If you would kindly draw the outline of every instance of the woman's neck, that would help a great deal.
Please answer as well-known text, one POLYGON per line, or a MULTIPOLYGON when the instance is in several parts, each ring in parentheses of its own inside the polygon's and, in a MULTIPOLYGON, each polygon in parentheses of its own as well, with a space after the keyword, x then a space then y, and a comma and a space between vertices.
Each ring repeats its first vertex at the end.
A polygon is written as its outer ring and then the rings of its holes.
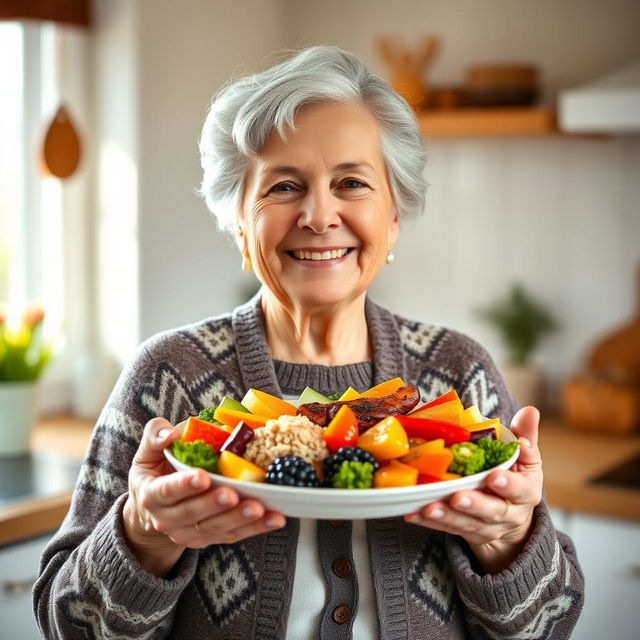
POLYGON ((366 293, 351 301, 335 305, 312 308, 293 304, 284 306, 269 290, 265 290, 262 296, 262 307, 265 318, 266 336, 271 355, 274 359, 297 363, 335 366, 371 360, 373 355, 368 333, 365 312, 366 293))

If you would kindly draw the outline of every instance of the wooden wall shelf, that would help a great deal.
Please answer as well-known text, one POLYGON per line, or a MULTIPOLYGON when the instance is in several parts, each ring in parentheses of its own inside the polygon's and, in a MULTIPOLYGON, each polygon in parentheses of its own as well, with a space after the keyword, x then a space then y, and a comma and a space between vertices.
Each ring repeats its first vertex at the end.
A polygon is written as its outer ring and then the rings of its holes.
POLYGON ((422 133, 426 138, 447 138, 471 136, 541 136, 558 134, 555 110, 529 107, 523 108, 463 108, 424 110, 417 115, 422 133))

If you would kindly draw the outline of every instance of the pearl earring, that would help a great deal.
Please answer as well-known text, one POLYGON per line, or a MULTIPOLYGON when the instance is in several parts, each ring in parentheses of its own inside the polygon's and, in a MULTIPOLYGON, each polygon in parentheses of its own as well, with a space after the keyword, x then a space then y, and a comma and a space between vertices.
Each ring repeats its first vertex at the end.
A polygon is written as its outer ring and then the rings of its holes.
POLYGON ((244 272, 250 272, 252 268, 250 256, 246 253, 244 255, 243 253, 241 267, 244 272))
POLYGON ((391 248, 389 248, 388 251, 386 258, 386 263, 390 265, 391 264, 394 262, 395 258, 391 248))

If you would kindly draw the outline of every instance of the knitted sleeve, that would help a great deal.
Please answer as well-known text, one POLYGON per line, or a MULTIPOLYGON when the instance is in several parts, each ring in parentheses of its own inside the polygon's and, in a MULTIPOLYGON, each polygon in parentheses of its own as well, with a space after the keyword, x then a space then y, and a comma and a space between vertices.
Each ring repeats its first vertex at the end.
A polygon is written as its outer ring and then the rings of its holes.
POLYGON ((574 546, 568 537, 554 529, 546 505, 542 503, 535 508, 533 531, 521 555, 506 570, 494 575, 484 575, 474 567, 473 557, 467 545, 458 537, 446 535, 447 554, 455 577, 459 594, 466 611, 466 621, 471 637, 478 640, 520 638, 565 640, 569 638, 578 618, 584 602, 584 578, 578 563, 574 546))
POLYGON ((181 594, 194 575, 199 552, 187 549, 167 579, 160 579, 143 570, 127 546, 124 536, 121 513, 127 497, 128 471, 138 446, 145 423, 154 416, 162 416, 176 423, 194 410, 194 401, 180 371, 173 365, 170 350, 184 347, 175 336, 170 340, 156 338, 141 347, 132 362, 122 374, 96 424, 74 493, 70 510, 57 534, 52 538, 42 556, 39 577, 34 587, 34 610, 43 636, 49 639, 79 637, 134 639, 166 637, 171 629, 175 607, 181 594))

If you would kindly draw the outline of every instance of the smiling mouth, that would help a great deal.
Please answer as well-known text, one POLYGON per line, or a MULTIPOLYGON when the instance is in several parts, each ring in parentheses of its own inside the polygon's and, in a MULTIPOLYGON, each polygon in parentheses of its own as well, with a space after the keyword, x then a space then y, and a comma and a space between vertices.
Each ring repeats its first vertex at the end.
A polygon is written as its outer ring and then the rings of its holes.
POLYGON ((353 250, 353 248, 345 248, 341 249, 320 251, 300 250, 294 250, 286 253, 298 260, 320 261, 341 258, 353 250))

